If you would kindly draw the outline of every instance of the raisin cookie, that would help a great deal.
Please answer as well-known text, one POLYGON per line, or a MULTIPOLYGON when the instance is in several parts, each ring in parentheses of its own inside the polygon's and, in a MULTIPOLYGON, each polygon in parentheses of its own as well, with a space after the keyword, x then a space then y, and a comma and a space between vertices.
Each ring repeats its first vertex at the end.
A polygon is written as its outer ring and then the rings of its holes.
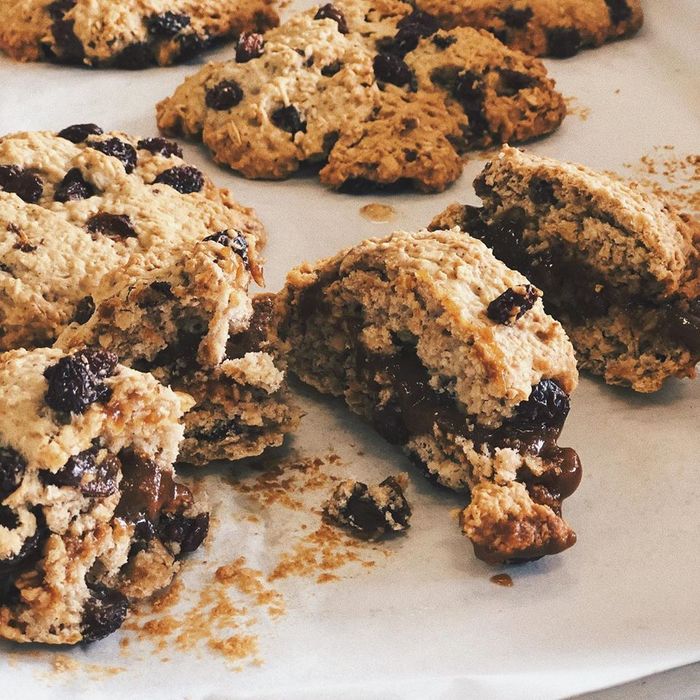
POLYGON ((168 585, 177 571, 183 555, 196 549, 208 533, 209 517, 186 486, 176 481, 172 466, 184 431, 179 421, 191 400, 159 384, 154 378, 119 365, 113 352, 88 348, 69 355, 57 349, 15 350, 0 355, 0 636, 14 641, 65 644, 97 640, 120 628, 130 604, 168 585))
POLYGON ((700 227, 671 210, 664 202, 614 178, 575 164, 561 162, 506 147, 474 181, 476 191, 483 201, 483 208, 455 205, 434 220, 431 227, 438 229, 459 225, 466 232, 484 241, 502 261, 524 274, 545 292, 546 309, 563 323, 576 349, 579 367, 601 376, 609 383, 629 386, 640 392, 657 391, 668 376, 693 377, 700 358, 700 227))
POLYGON ((424 191, 441 191, 458 177, 462 169, 461 155, 466 149, 537 137, 555 130, 567 112, 563 100, 539 60, 508 48, 490 34, 467 28, 438 32, 437 24, 405 3, 395 0, 375 3, 364 0, 349 0, 310 9, 263 36, 242 38, 234 60, 208 64, 188 79, 157 107, 158 126, 167 133, 201 137, 216 159, 250 178, 287 178, 304 163, 321 164, 321 182, 335 188, 371 183, 377 187, 405 181, 424 191))
POLYGON ((449 28, 464 26, 479 28, 489 31, 508 46, 536 56, 571 57, 583 48, 600 46, 606 41, 632 35, 641 27, 643 20, 641 0, 414 0, 417 8, 434 16, 442 27, 449 28))
POLYGON ((98 345, 115 353, 124 364, 151 373, 165 385, 190 394, 196 403, 184 414, 185 436, 180 448, 179 461, 199 465, 218 459, 233 460, 259 454, 267 447, 279 445, 296 423, 297 413, 288 402, 283 371, 266 350, 268 325, 272 302, 262 294, 252 304, 247 293, 249 278, 246 238, 221 232, 198 243, 172 266, 157 270, 126 284, 100 301, 88 319, 72 323, 58 338, 57 345, 66 349, 90 345, 98 345))
POLYGON ((113 66, 130 69, 137 69, 155 65, 166 65, 189 59, 219 41, 247 32, 263 31, 279 23, 273 0, 7 0, 0 5, 0 48, 13 58, 22 61, 50 60, 64 63, 93 66, 113 66))
POLYGON ((129 281, 149 271, 176 262, 194 243, 221 232, 234 231, 245 237, 250 274, 258 281, 263 281, 257 250, 264 240, 263 229, 252 210, 238 205, 226 190, 217 189, 199 170, 184 163, 178 145, 161 138, 135 139, 120 133, 105 133, 92 123, 71 126, 55 134, 51 132, 20 133, 0 138, 0 350, 51 345, 65 325, 89 316, 99 293, 109 293, 103 281, 108 275, 116 285, 121 277, 129 281))
POLYGON ((581 475, 580 461, 572 449, 558 447, 557 440, 569 409, 569 395, 578 383, 573 349, 560 325, 544 312, 539 291, 496 259, 483 243, 455 231, 396 233, 383 240, 368 240, 327 260, 293 269, 276 301, 278 348, 287 356, 290 370, 321 392, 344 397, 351 409, 368 419, 385 439, 400 445, 436 482, 453 489, 471 491, 471 502, 464 514, 464 528, 480 557, 493 562, 529 559, 561 551, 574 544, 575 534, 561 517, 561 502, 577 488, 581 475))

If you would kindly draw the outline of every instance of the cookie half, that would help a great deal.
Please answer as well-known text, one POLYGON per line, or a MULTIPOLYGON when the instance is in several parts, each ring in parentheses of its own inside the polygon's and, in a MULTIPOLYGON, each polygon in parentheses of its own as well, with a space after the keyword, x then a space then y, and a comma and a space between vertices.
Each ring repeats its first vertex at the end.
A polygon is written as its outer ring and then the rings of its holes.
POLYGON ((273 0, 14 0, 0 5, 0 48, 13 58, 22 61, 48 60, 71 64, 94 66, 112 66, 129 69, 138 69, 156 65, 167 65, 192 58, 217 42, 237 36, 243 32, 263 31, 277 24, 278 19, 273 0))
POLYGON ((163 386, 152 377, 118 365, 116 355, 99 349, 84 349, 69 355, 57 349, 17 350, 0 355, 0 636, 14 641, 65 644, 97 640, 120 628, 130 604, 168 585, 179 568, 181 556, 198 548, 208 531, 209 517, 187 487, 176 480, 172 466, 184 431, 179 421, 191 400, 163 386))
POLYGON ((504 267, 483 244, 457 231, 395 233, 387 239, 366 241, 333 257, 292 271, 276 302, 278 344, 289 360, 290 371, 321 392, 344 397, 351 409, 368 419, 384 438, 401 446, 437 482, 452 489, 470 491, 473 498, 464 515, 465 529, 480 557, 492 561, 528 559, 565 549, 573 544, 576 536, 561 517, 561 501, 576 489, 582 472, 575 451, 556 445, 569 408, 569 395, 578 383, 573 349, 560 325, 545 313, 539 293, 523 276, 504 267), (516 493, 522 508, 511 506, 512 495, 516 493), (485 492, 501 495, 487 500, 485 492))
POLYGON ((657 391, 668 377, 693 377, 700 358, 700 232, 696 223, 679 215, 659 199, 617 179, 575 164, 562 162, 506 147, 475 180, 476 193, 483 199, 483 208, 455 205, 434 219, 431 228, 457 226, 484 241, 502 261, 524 273, 536 285, 544 291, 547 310, 563 323, 575 347, 580 367, 603 377, 607 383, 625 385, 641 392, 657 391))

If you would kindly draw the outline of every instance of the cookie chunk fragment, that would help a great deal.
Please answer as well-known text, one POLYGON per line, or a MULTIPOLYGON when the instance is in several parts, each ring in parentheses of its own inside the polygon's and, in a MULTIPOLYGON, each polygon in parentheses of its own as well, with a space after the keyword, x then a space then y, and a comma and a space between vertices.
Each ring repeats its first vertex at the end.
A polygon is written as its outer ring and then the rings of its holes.
POLYGON ((700 237, 697 224, 678 214, 658 198, 643 193, 634 186, 576 164, 560 162, 507 147, 477 177, 474 188, 483 201, 483 208, 453 206, 434 220, 432 228, 456 226, 485 242, 502 261, 523 273, 545 293, 545 308, 563 323, 577 352, 579 367, 603 377, 607 383, 625 385, 643 393, 659 390, 667 377, 693 377, 700 358, 700 237))
POLYGON ((403 473, 395 476, 388 477, 379 484, 370 486, 356 480, 345 480, 338 484, 324 507, 324 512, 327 518, 356 532, 361 536, 371 539, 378 539, 387 535, 406 530, 409 526, 411 507, 403 494, 408 482, 408 475, 403 473))
POLYGON ((351 409, 366 418, 384 438, 402 447, 430 478, 447 487, 479 494, 480 485, 487 484, 507 502, 515 487, 524 508, 485 508, 477 497, 467 509, 467 520, 480 514, 480 525, 466 528, 480 557, 503 561, 535 558, 572 545, 575 535, 561 517, 561 502, 575 491, 581 477, 581 464, 574 450, 556 444, 569 410, 569 396, 578 382, 573 349, 560 325, 545 312, 538 294, 527 312, 507 325, 489 318, 488 305, 507 290, 527 285, 527 280, 498 261, 483 243, 455 231, 396 233, 382 240, 369 240, 328 259, 293 270, 276 300, 277 344, 295 375, 321 392, 344 397, 351 409), (522 534, 517 538, 496 537, 503 519, 522 534))
POLYGON ((416 7, 433 15, 441 27, 448 28, 468 26, 488 31, 509 46, 535 56, 570 57, 583 48, 600 46, 607 41, 633 35, 643 24, 643 13, 640 0, 522 0, 416 0, 416 7))
POLYGON ((114 355, 101 349, 85 348, 68 355, 57 349, 15 350, 0 355, 0 636, 14 641, 65 644, 99 640, 118 629, 127 615, 130 604, 168 585, 179 568, 182 556, 200 546, 208 531, 208 513, 184 484, 177 482, 172 466, 184 432, 180 421, 191 400, 158 383, 156 379, 116 363, 114 355), (57 382, 62 396, 80 397, 79 405, 54 403, 57 382))
POLYGON ((157 65, 167 65, 190 59, 216 42, 230 39, 246 31, 260 32, 277 25, 278 19, 273 0, 147 0, 107 0, 97 3, 86 0, 20 0, 16 2, 4 2, 0 7, 0 48, 13 58, 22 61, 45 60, 96 67, 111 66, 127 69, 139 69, 157 65))

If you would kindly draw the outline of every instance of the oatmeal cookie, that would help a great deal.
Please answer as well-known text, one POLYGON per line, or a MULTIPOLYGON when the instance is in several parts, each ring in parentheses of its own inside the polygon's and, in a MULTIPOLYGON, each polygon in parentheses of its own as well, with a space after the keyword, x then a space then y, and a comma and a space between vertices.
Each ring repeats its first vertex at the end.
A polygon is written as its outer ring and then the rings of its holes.
POLYGON ((502 261, 524 274, 545 292, 546 309, 563 323, 576 350, 579 367, 602 376, 607 383, 625 385, 643 393, 659 390, 667 377, 693 377, 700 358, 700 226, 684 218, 659 199, 613 177, 570 163, 560 162, 507 147, 477 177, 474 188, 483 201, 483 208, 455 205, 436 218, 431 226, 437 229, 455 226, 484 241, 502 261))
POLYGON ((263 31, 279 23, 273 0, 7 0, 0 5, 0 48, 13 58, 22 61, 46 60, 89 66, 113 66, 129 69, 139 69, 154 65, 167 65, 192 58, 218 41, 229 39, 242 33, 263 31))
POLYGON ((456 231, 396 233, 385 239, 367 241, 314 265, 304 265, 292 271, 276 301, 278 348, 288 358, 290 370, 321 392, 344 397, 351 409, 368 419, 385 439, 400 445, 434 480, 447 487, 479 493, 480 484, 488 483, 502 498, 476 498, 465 514, 465 530, 477 546, 478 556, 494 561, 528 559, 568 548, 575 540, 575 534, 561 518, 561 501, 575 491, 582 472, 576 452, 556 444, 569 409, 569 395, 578 383, 573 349, 560 325, 545 313, 539 293, 523 276, 500 263, 482 243, 456 231), (514 492, 529 505, 519 509, 508 505, 514 492), (508 536, 501 523, 508 523, 512 533, 508 536))
POLYGON ((0 636, 14 641, 65 644, 97 640, 117 630, 127 615, 130 603, 167 586, 177 571, 183 555, 196 549, 208 533, 209 517, 186 486, 176 481, 172 466, 183 434, 180 420, 191 399, 166 388, 150 376, 119 365, 114 353, 87 347, 69 355, 57 349, 15 350, 0 355, 0 636))

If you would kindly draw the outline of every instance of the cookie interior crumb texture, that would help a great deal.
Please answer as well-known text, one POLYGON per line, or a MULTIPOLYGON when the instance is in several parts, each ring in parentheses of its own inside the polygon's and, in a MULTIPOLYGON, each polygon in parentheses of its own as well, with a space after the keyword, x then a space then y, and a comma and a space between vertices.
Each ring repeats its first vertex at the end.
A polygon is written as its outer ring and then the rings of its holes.
POLYGON ((290 370, 322 392, 344 397, 351 409, 367 418, 384 438, 403 447, 433 480, 456 490, 471 491, 471 502, 461 520, 480 557, 491 562, 530 559, 565 549, 575 542, 575 534, 561 517, 561 501, 573 493, 581 479, 581 466, 575 451, 555 444, 569 410, 569 395, 578 384, 573 349, 560 325, 545 313, 539 295, 520 301, 514 296, 519 312, 494 321, 488 314, 489 306, 506 292, 526 285, 526 280, 497 261, 483 244, 457 231, 398 233, 382 240, 370 240, 314 265, 304 265, 292 271, 276 300, 278 347, 288 358, 290 370))

